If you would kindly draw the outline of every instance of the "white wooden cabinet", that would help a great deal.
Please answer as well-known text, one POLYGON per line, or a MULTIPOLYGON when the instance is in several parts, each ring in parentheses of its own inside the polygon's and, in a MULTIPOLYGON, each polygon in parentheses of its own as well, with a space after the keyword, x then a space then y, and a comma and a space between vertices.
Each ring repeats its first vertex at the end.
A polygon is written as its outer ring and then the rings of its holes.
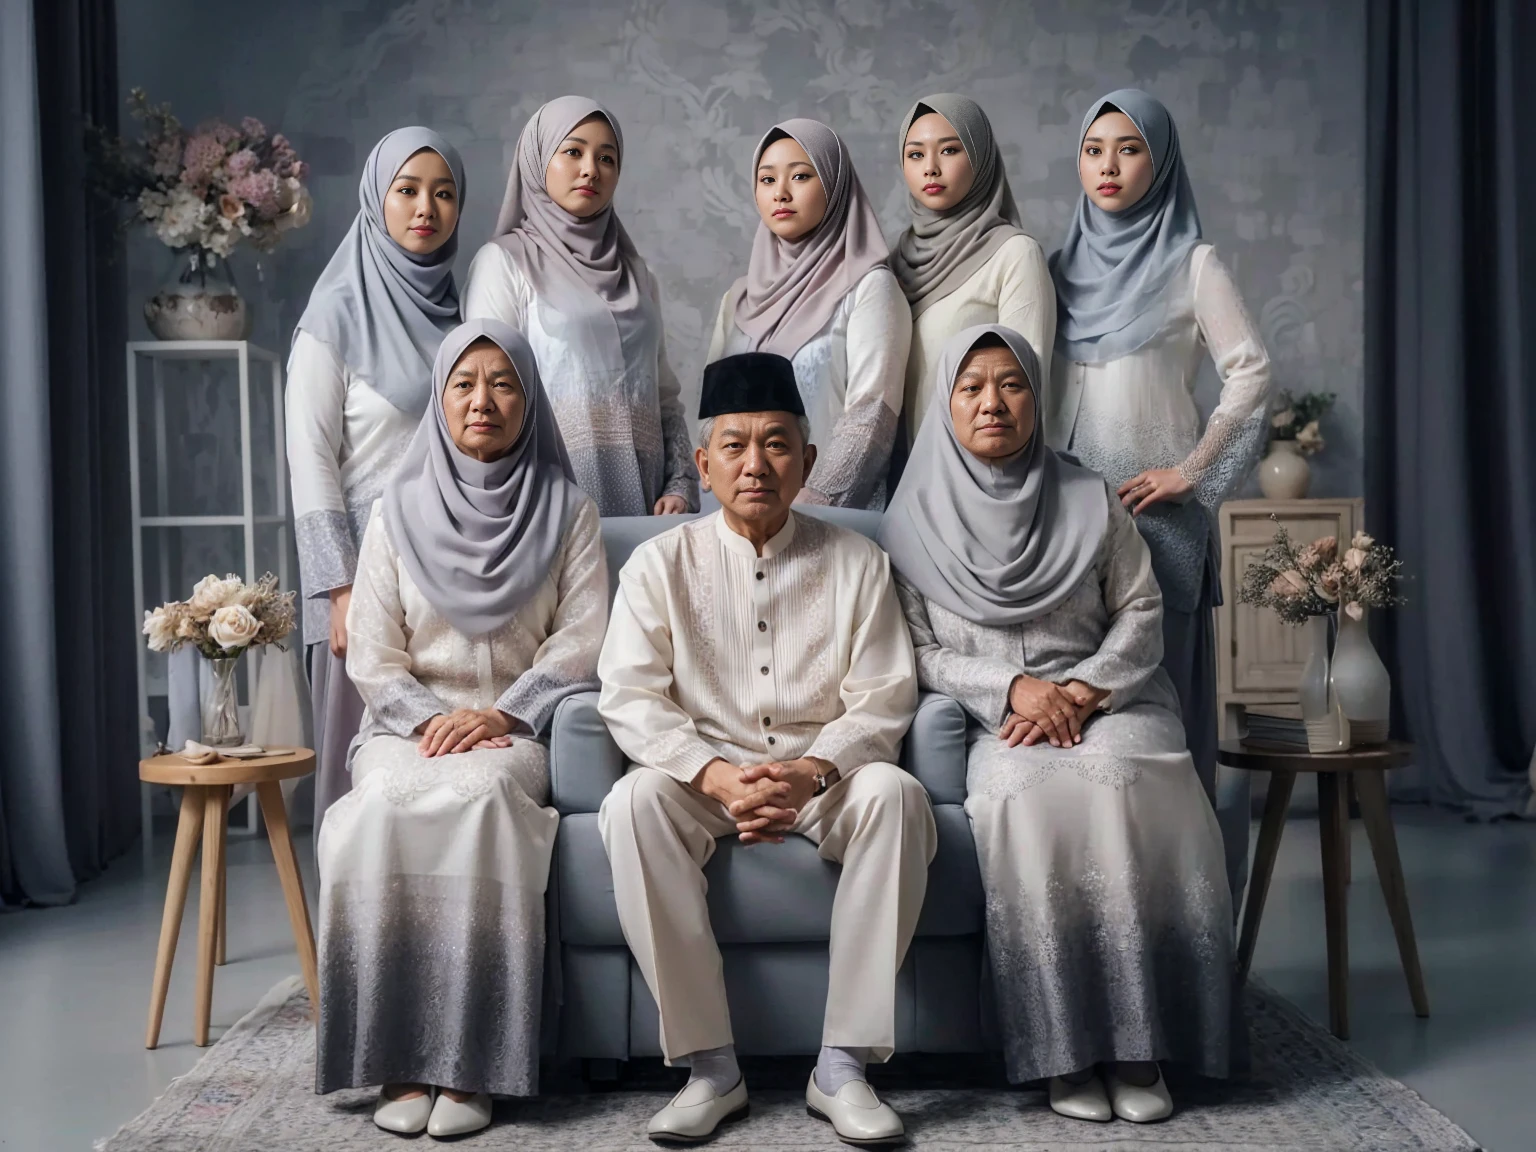
POLYGON ((1327 534, 1337 536, 1344 548, 1354 532, 1363 528, 1363 502, 1359 497, 1287 501, 1243 500, 1225 502, 1219 513, 1223 603, 1217 610, 1218 713, 1221 737, 1229 737, 1228 705, 1298 704, 1297 688, 1305 659, 1301 630, 1281 623, 1273 611, 1239 603, 1243 574, 1272 541, 1278 527, 1285 527, 1299 547, 1327 534))

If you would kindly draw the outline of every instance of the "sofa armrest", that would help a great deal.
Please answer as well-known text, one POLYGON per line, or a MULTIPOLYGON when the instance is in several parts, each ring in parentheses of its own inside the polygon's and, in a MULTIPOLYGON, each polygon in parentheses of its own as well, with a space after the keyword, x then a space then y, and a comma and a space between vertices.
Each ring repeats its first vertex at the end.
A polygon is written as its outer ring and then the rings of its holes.
POLYGON ((551 726, 549 763, 550 779, 550 802, 561 815, 598 812, 602 802, 625 769, 624 757, 612 739, 598 711, 598 693, 589 691, 568 696, 557 706, 551 726))
POLYGON ((923 692, 903 747, 902 766, 923 784, 933 804, 963 804, 966 798, 967 718, 963 708, 951 697, 931 692, 923 692))

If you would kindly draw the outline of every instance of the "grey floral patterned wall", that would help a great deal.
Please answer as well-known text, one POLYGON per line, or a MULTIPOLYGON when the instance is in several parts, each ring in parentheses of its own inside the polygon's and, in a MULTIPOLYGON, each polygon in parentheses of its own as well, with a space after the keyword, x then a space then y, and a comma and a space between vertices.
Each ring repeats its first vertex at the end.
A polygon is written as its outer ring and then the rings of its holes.
MULTIPOLYGON (((904 225, 905 197, 897 168, 896 127, 914 98, 929 91, 954 90, 977 97, 993 117, 1025 225, 1050 251, 1060 239, 1077 189, 1074 162, 1077 125, 1088 101, 1111 88, 1135 84, 1160 96, 1178 121, 1206 233, 1232 268, 1271 350, 1280 386, 1337 392, 1325 453, 1314 462, 1314 495, 1360 492, 1364 27, 1361 6, 1347 3, 1210 0, 593 0, 530 4, 491 0, 278 0, 239 6, 195 0, 119 0, 122 80, 172 102, 183 121, 254 114, 290 136, 313 167, 314 222, 258 266, 250 253, 235 257, 242 284, 257 309, 255 340, 283 352, 311 285, 355 211, 357 171, 378 136, 404 123, 430 124, 461 147, 469 176, 459 261, 461 273, 492 225, 518 131, 542 100, 571 91, 590 94, 616 110, 626 134, 625 167, 617 201, 630 233, 662 283, 670 355, 692 398, 719 295, 743 266, 755 224, 746 170, 755 141, 775 120, 800 114, 825 120, 844 135, 891 238, 904 225)), ((232 458, 233 396, 218 380, 203 380, 197 402, 209 431, 188 452, 232 458)), ((135 312, 167 269, 164 250, 137 239, 131 249, 135 312)), ((1199 396, 1208 408, 1217 387, 1209 368, 1199 396)))

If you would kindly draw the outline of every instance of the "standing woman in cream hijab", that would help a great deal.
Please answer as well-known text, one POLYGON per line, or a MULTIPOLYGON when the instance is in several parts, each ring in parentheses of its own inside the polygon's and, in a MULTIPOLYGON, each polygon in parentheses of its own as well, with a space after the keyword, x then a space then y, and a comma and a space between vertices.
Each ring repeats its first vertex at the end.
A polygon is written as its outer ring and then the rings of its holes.
POLYGON ((681 513, 698 508, 697 482, 678 382, 666 358, 658 283, 638 254, 612 204, 622 167, 623 141, 617 120, 595 100, 566 95, 543 105, 530 119, 520 135, 494 237, 472 260, 465 292, 465 317, 498 319, 522 332, 534 349, 577 481, 605 516, 681 513))
POLYGON ((457 150, 438 134, 424 127, 407 127, 387 134, 369 154, 359 185, 360 211, 315 286, 295 333, 287 369, 286 438, 304 608, 303 629, 312 694, 317 763, 314 816, 317 831, 329 806, 350 789, 346 752, 362 721, 364 704, 346 674, 347 618, 360 545, 369 512, 429 405, 432 363, 444 333, 459 322, 459 298, 452 271, 464 190, 464 169, 457 150))
POLYGON ((1189 747, 1222 823, 1232 893, 1240 895, 1246 879, 1249 817, 1247 772, 1223 772, 1217 789, 1215 641, 1211 607, 1220 602, 1219 561, 1213 516, 1250 473, 1264 440, 1271 376, 1268 355, 1225 265, 1204 240, 1174 121, 1163 104, 1141 90, 1122 89, 1093 102, 1082 122, 1077 155, 1082 192, 1061 249, 1051 257, 1058 317, 1047 430, 1051 446, 1068 451, 1110 480, 1147 541, 1163 599, 1164 665, 1178 692, 1189 747), (1222 379, 1220 400, 1203 427, 1193 394, 1198 373, 1208 354, 1222 379))
POLYGON ((797 501, 876 509, 885 506, 887 464, 897 429, 912 325, 909 309, 888 263, 888 249, 845 145, 831 128, 811 119, 790 119, 775 126, 760 142, 752 160, 756 207, 760 216, 746 275, 733 284, 721 303, 706 362, 749 351, 771 351, 791 360, 818 451, 816 464, 797 501))
POLYGON ((1056 320, 1055 290, 1041 245, 1022 230, 991 123, 978 103, 961 95, 942 93, 923 97, 905 117, 899 141, 912 221, 893 247, 891 266, 912 309, 912 343, 907 365, 904 414, 909 443, 916 436, 926 412, 941 350, 953 334, 977 324, 1000 324, 1023 335, 1039 353, 1044 379, 1048 381, 1056 320))

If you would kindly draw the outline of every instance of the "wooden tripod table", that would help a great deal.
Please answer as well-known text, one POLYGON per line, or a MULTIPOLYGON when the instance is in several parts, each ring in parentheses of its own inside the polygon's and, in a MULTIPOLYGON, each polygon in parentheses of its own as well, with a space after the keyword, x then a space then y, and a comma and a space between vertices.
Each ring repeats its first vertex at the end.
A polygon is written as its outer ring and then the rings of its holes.
POLYGON ((227 812, 233 785, 255 784, 282 887, 302 970, 312 1005, 319 1006, 315 943, 279 781, 302 777, 314 771, 315 753, 305 748, 248 760, 222 759, 210 765, 193 765, 174 753, 140 761, 141 781, 183 787, 176 838, 157 953, 145 1047, 156 1048, 195 855, 201 840, 202 854, 194 1044, 208 1045, 214 964, 224 964, 226 908, 225 855, 227 812))
POLYGON ((1287 748, 1222 741, 1217 760, 1230 768, 1267 771, 1272 774, 1251 876, 1238 949, 1238 982, 1246 981, 1297 773, 1308 772, 1317 775, 1327 949, 1330 1029, 1340 1039, 1348 1039, 1348 946, 1347 907, 1349 814, 1348 805, 1349 784, 1353 786, 1367 832, 1416 1016, 1428 1017, 1429 1008, 1389 806, 1384 771, 1409 765, 1413 757, 1413 745, 1397 742, 1365 746, 1338 753, 1316 754, 1287 748))

